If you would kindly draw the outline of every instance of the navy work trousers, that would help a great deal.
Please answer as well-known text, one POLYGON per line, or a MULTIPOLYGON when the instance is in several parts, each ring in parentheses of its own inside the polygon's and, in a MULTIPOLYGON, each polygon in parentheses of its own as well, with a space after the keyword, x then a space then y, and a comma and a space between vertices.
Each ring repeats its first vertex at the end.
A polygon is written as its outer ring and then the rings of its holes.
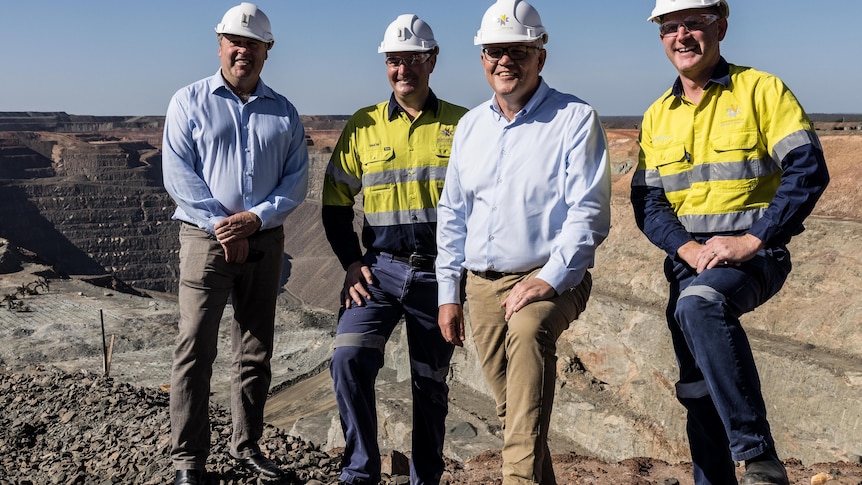
POLYGON ((747 336, 738 319, 741 315, 754 309, 772 297, 782 286, 791 268, 790 255, 784 247, 759 251, 755 258, 740 265, 718 266, 698 274, 684 262, 666 259, 665 274, 670 284, 667 318, 680 371, 680 379, 676 386, 677 397, 687 410, 687 429, 696 485, 736 484, 734 462, 750 459, 774 447, 761 390, 760 380, 747 336))
POLYGON ((375 282, 367 288, 372 297, 361 306, 354 304, 340 315, 330 369, 346 443, 340 480, 353 484, 379 483, 381 470, 380 453, 377 441, 378 424, 375 401, 375 381, 379 370, 383 365, 385 345, 398 322, 404 317, 409 349, 413 403, 412 449, 410 467, 410 484, 438 484, 444 468, 442 453, 445 431, 445 419, 448 412, 448 387, 446 380, 454 347, 443 339, 437 323, 437 283, 433 272, 417 270, 384 254, 370 253, 365 256, 365 262, 372 270, 375 282))

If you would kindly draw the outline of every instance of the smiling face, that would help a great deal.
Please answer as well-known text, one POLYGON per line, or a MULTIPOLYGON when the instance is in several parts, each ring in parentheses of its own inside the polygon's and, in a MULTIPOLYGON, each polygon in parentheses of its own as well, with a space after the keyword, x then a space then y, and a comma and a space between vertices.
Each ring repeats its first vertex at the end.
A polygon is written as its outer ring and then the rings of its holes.
POLYGON ((253 39, 229 34, 222 34, 219 39, 218 55, 221 62, 221 72, 226 81, 236 88, 253 88, 259 79, 264 63, 268 56, 269 44, 253 39))
POLYGON ((430 76, 434 69, 437 57, 436 52, 392 52, 386 53, 388 78, 394 94, 400 100, 414 97, 425 100, 429 91, 430 76), (390 60, 396 61, 390 64, 390 60))
MULTIPOLYGON (((676 31, 660 36, 667 56, 681 76, 702 84, 708 80, 720 58, 720 50, 719 45, 726 35, 727 29, 727 20, 723 17, 706 26, 701 30, 690 30, 685 27, 681 27, 676 31)), ((668 14, 661 18, 663 22, 678 21, 682 22, 705 13, 713 13, 709 10, 701 9, 689 9, 668 14)))
POLYGON ((540 75, 546 59, 546 51, 542 48, 537 48, 536 44, 532 42, 522 43, 490 44, 482 47, 489 49, 504 49, 500 58, 494 59, 483 52, 481 56, 484 70, 489 84, 494 91, 500 105, 508 104, 518 110, 524 106, 534 94, 540 83, 540 75), (517 46, 528 46, 526 56, 517 60, 513 60, 507 50, 517 46))

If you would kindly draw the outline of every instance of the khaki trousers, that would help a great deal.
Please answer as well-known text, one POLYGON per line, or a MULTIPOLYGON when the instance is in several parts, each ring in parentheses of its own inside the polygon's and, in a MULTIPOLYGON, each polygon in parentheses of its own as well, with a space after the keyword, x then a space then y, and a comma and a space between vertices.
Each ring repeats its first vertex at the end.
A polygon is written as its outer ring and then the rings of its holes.
POLYGON ((556 484, 547 442, 549 425, 554 396, 556 372, 556 342, 560 336, 585 308, 592 286, 591 276, 588 272, 579 285, 550 300, 533 302, 514 314, 507 323, 504 318, 506 310, 500 305, 518 282, 535 277, 539 269, 529 273, 507 275, 495 280, 489 280, 468 272, 466 291, 471 329, 485 378, 495 398, 497 413, 504 427, 503 462, 503 484, 556 484))

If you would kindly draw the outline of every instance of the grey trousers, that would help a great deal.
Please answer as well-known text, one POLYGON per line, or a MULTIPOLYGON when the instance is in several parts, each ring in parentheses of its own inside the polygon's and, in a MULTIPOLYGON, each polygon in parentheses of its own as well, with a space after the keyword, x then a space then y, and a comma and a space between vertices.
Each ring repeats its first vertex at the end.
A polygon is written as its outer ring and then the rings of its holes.
POLYGON ((249 238, 250 248, 264 252, 263 260, 239 264, 226 262, 222 248, 213 235, 187 224, 181 224, 180 243, 179 323, 171 375, 170 406, 172 447, 171 458, 176 469, 204 469, 210 448, 209 397, 213 363, 216 357, 219 326, 225 307, 230 300, 235 313, 231 323, 231 411, 233 427, 230 452, 235 457, 245 457, 260 451, 257 442, 263 433, 263 412, 271 380, 270 362, 272 353, 276 296, 279 290, 283 256, 284 234, 281 227, 259 232, 249 238))

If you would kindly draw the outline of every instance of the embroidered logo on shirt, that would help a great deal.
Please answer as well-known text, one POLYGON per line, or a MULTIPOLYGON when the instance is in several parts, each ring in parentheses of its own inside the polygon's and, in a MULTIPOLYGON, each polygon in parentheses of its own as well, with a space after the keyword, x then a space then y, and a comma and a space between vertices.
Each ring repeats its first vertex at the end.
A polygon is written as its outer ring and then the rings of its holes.
POLYGON ((453 135, 452 130, 448 128, 442 128, 440 134, 443 137, 452 137, 453 135))
POLYGON ((736 116, 740 114, 740 109, 739 107, 735 105, 731 105, 729 109, 727 111, 728 116, 732 117, 730 118, 735 118, 736 116))
POLYGON ((498 22, 500 26, 504 26, 509 22, 509 18, 505 14, 501 14, 497 21, 498 22))

